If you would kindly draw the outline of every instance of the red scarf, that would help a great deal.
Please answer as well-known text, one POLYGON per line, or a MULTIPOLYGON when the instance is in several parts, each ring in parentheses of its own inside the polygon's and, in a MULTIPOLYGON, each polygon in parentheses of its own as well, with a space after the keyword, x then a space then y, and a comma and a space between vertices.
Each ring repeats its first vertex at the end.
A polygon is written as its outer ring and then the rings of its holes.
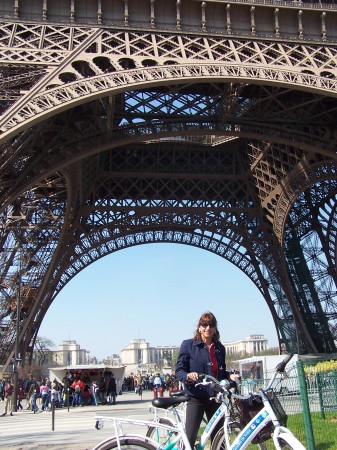
POLYGON ((212 343, 209 348, 210 356, 212 364, 212 373, 213 377, 217 377, 218 370, 218 366, 215 353, 215 347, 214 343, 212 343))

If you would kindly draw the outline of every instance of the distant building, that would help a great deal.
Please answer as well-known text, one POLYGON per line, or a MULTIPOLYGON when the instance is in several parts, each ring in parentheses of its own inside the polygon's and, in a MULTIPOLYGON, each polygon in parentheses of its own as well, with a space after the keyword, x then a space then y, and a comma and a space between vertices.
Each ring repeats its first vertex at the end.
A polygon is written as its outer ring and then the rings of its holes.
MULTIPOLYGON (((172 367, 172 363, 179 352, 179 346, 162 346, 152 347, 143 339, 132 339, 127 347, 122 350, 120 355, 114 354, 106 358, 106 362, 110 365, 114 366, 118 366, 122 365, 126 366, 125 374, 148 373, 152 373, 156 371, 169 372, 172 367)), ((34 359, 36 363, 39 360, 44 364, 59 366, 90 364, 98 363, 95 357, 90 358, 90 352, 80 347, 75 340, 65 340, 56 349, 48 350, 34 351, 34 359)), ((247 336, 244 340, 223 343, 228 354, 237 354, 244 357, 254 355, 269 348, 267 339, 262 335, 254 335, 247 336)))
POLYGON ((268 344, 268 340, 262 335, 253 334, 240 341, 226 342, 222 343, 225 347, 228 354, 254 355, 269 348, 268 344))
POLYGON ((121 359, 119 355, 117 354, 113 354, 103 359, 104 362, 112 366, 118 366, 122 365, 121 359))
MULTIPOLYGON (((73 365, 86 364, 88 363, 89 353, 86 349, 81 349, 79 344, 74 340, 65 340, 59 345, 57 349, 45 350, 42 351, 43 357, 43 363, 48 365, 53 364, 60 366, 73 365)), ((34 359, 37 360, 41 358, 41 351, 34 351, 34 359)))
POLYGON ((53 360, 59 364, 64 365, 71 365, 86 364, 88 357, 88 353, 85 349, 81 349, 79 344, 77 344, 75 340, 67 340, 62 342, 62 344, 58 346, 58 348, 53 356, 53 360))
POLYGON ((126 373, 134 373, 141 372, 145 373, 160 369, 163 370, 165 366, 171 368, 174 352, 180 351, 178 346, 164 346, 152 347, 143 339, 132 339, 126 348, 122 350, 120 356, 121 364, 126 366, 126 373))

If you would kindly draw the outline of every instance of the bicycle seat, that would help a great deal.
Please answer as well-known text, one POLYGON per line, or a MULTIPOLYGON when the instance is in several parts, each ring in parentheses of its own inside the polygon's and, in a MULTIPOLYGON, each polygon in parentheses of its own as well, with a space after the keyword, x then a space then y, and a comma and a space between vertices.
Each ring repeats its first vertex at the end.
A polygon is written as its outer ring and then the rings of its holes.
POLYGON ((191 398, 188 396, 181 396, 177 397, 168 397, 156 398, 152 400, 152 405, 157 408, 166 409, 167 409, 174 406, 178 406, 181 403, 186 402, 191 398))
POLYGON ((185 396, 186 395, 184 390, 181 390, 177 391, 171 391, 169 394, 170 397, 183 396, 185 396))

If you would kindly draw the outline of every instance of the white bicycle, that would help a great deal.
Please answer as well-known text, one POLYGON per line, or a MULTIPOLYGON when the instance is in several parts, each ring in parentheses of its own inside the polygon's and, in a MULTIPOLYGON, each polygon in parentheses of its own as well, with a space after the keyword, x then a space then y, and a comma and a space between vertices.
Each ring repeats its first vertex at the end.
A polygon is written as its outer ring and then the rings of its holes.
MULTIPOLYGON (((185 421, 186 407, 187 403, 185 401, 176 406, 163 409, 155 407, 152 403, 150 411, 154 413, 154 417, 153 422, 147 431, 146 436, 159 442, 165 442, 167 438, 168 434, 166 430, 156 426, 157 423, 162 424, 173 427, 177 422, 176 418, 176 414, 180 415, 179 416, 179 420, 183 422, 185 421)), ((186 397, 184 391, 174 391, 169 395, 172 397, 182 396, 186 397)))
MULTIPOLYGON (((219 382, 214 378, 208 375, 202 375, 202 384, 211 384, 216 393, 216 399, 219 403, 219 407, 205 428, 195 450, 203 450, 209 441, 211 450, 237 450, 255 448, 265 449, 265 442, 269 441, 278 450, 284 449, 293 450, 305 450, 305 448, 285 425, 286 416, 272 388, 277 375, 285 372, 285 367, 293 355, 288 355, 277 367, 268 384, 257 392, 244 396, 236 394, 231 390, 228 380, 223 380, 219 382), (210 441, 212 432, 219 421, 223 421, 223 426, 218 432, 212 442, 210 441)), ((139 449, 152 450, 192 450, 186 435, 184 424, 176 407, 182 403, 188 401, 189 397, 185 396, 158 398, 152 401, 153 407, 165 409, 172 409, 176 423, 170 424, 155 422, 99 416, 95 417, 96 421, 96 428, 101 429, 105 422, 113 422, 115 430, 115 436, 107 439, 96 446, 93 450, 110 450, 115 449, 122 450, 139 449), (124 433, 122 427, 127 424, 141 425, 149 430, 154 428, 159 430, 160 439, 155 438, 156 434, 149 437, 133 434, 124 433)))

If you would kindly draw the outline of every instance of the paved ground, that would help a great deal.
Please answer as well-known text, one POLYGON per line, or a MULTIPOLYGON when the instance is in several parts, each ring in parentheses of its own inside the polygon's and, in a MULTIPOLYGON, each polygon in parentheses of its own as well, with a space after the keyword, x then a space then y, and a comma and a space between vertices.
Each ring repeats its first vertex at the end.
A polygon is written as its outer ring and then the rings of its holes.
POLYGON ((38 444, 28 444, 12 445, 9 447, 6 445, 2 445, 1 443, 1 447, 6 448, 13 450, 67 450, 65 449, 74 450, 90 450, 94 447, 88 446, 88 442, 87 444, 69 444, 65 443, 61 444, 40 444, 36 443, 38 444))
MULTIPOLYGON (((130 392, 117 397, 117 405, 105 405, 70 408, 55 409, 54 422, 51 411, 34 414, 30 411, 25 409, 10 416, 0 417, 0 448, 16 450, 89 450, 106 438, 114 435, 114 431, 110 422, 101 430, 95 429, 95 416, 124 417, 142 420, 152 420, 154 416, 151 408, 152 392, 144 391, 142 397, 130 392)), ((145 435, 146 428, 133 427, 126 430, 135 433, 145 435)), ((4 403, 0 403, 0 415, 4 409, 4 403)), ((26 407, 25 400, 22 406, 26 407)))

